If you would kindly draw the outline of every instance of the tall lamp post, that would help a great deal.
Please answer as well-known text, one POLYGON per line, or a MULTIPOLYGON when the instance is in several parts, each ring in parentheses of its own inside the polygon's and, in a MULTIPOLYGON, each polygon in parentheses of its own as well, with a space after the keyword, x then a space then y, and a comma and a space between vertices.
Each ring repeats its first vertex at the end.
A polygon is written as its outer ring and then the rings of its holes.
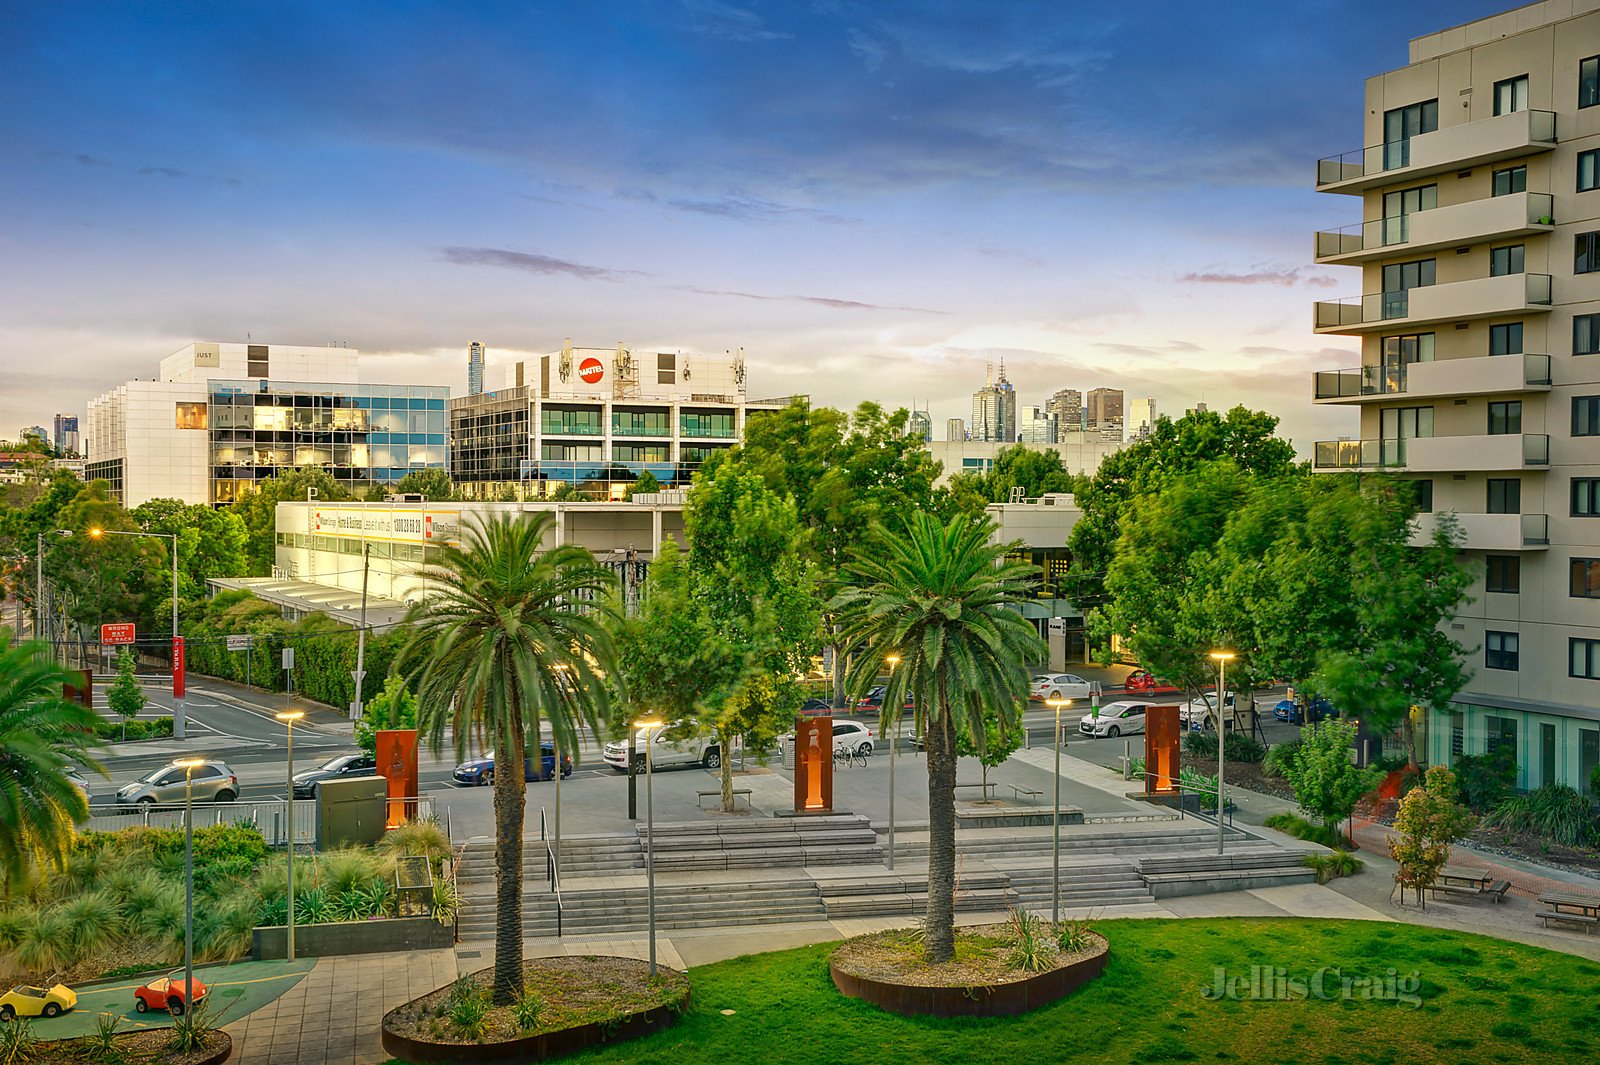
POLYGON ((292 739, 294 723, 305 716, 305 711, 287 710, 274 715, 276 719, 285 723, 287 728, 287 777, 288 789, 286 807, 288 865, 287 870, 287 890, 286 960, 294 961, 294 929, 295 925, 294 902, 294 870, 293 861, 295 852, 293 775, 294 771, 292 739))
MULTIPOLYGON (((87 531, 91 538, 96 540, 108 535, 117 535, 168 539, 170 548, 172 565, 171 570, 172 633, 173 644, 175 679, 177 666, 178 642, 180 635, 178 584, 178 546, 176 534, 135 531, 125 531, 92 528, 87 531)), ((173 718, 173 735, 176 740, 186 738, 186 723, 185 700, 180 696, 175 703, 173 718)))
POLYGON ((1053 834, 1052 923, 1060 923, 1060 820, 1061 808, 1060 793, 1061 771, 1061 710, 1071 705, 1071 699, 1047 699, 1054 712, 1055 783, 1054 788, 1053 834))
MULTIPOLYGON (((559 885, 560 871, 561 827, 561 799, 562 753, 556 733, 552 726, 552 741, 554 768, 554 845, 552 858, 555 882, 559 885)), ((563 696, 568 692, 568 674, 571 667, 566 663, 556 663, 554 667, 563 696)), ((539 774, 542 777, 542 739, 537 737, 539 774)))
MULTIPOLYGON (((44 531, 36 533, 35 623, 34 640, 44 640, 44 598, 43 573, 44 551, 44 531)), ((71 530, 63 529, 54 529, 53 534, 62 538, 70 538, 73 534, 71 530)))
POLYGON ((185 759, 173 763, 185 770, 185 924, 184 957, 185 979, 183 1000, 186 1008, 194 1003, 193 986, 193 927, 192 772, 206 763, 200 759, 185 759))
POLYGON ((653 822, 652 755, 653 739, 650 729, 659 730, 664 724, 659 721, 639 721, 634 726, 637 734, 644 738, 646 751, 646 812, 647 828, 646 841, 648 934, 649 946, 649 970, 652 978, 656 973, 655 903, 653 865, 653 822))
MULTIPOLYGON (((888 848, 886 867, 892 871, 895 867, 895 795, 894 772, 900 732, 900 707, 896 706, 891 711, 886 697, 884 707, 888 714, 887 720, 892 722, 893 736, 888 738, 889 756, 888 848)), ((889 653, 884 659, 890 669, 891 688, 895 671, 902 658, 897 653, 889 653)))
POLYGON ((1215 716, 1218 738, 1217 813, 1218 836, 1216 852, 1220 855, 1224 853, 1224 815, 1225 809, 1224 786, 1224 739, 1225 731, 1222 713, 1226 697, 1225 677, 1226 663, 1236 657, 1233 652, 1219 650, 1210 652, 1209 657, 1218 663, 1219 676, 1216 694, 1215 716))

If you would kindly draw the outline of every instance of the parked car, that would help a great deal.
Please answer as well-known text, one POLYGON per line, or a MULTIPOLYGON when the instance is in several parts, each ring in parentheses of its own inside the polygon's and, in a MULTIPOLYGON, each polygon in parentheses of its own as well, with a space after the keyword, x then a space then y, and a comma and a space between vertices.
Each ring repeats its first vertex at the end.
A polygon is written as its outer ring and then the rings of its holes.
POLYGON ((315 768, 295 774, 292 779, 294 798, 315 798, 321 782, 332 779, 346 779, 378 775, 375 757, 362 753, 336 755, 315 768))
POLYGON ((1064 673, 1034 675, 1029 698, 1036 701, 1048 699, 1066 699, 1089 698, 1093 687, 1090 682, 1076 675, 1064 673))
POLYGON ((1143 733, 1145 728, 1145 716, 1148 704, 1142 702, 1120 701, 1101 706, 1097 715, 1090 714, 1081 719, 1079 729, 1080 733, 1098 738, 1103 737, 1115 738, 1121 735, 1143 733))
MULTIPOLYGON (((653 768, 696 765, 709 769, 719 769, 722 763, 721 748, 714 738, 673 735, 674 724, 653 732, 650 759, 653 768)), ((609 742, 602 748, 602 759, 617 772, 627 772, 630 743, 626 740, 609 742)), ((636 756, 642 770, 645 758, 644 747, 641 739, 636 756)), ((742 751, 742 741, 736 737, 732 745, 733 752, 742 751)))
POLYGON ((17 1018, 45 1017, 52 1018, 75 1007, 77 1000, 76 992, 62 984, 56 984, 48 988, 26 985, 19 985, 0 996, 0 1021, 9 1022, 17 1018))
MULTIPOLYGON (((481 757, 464 762, 455 767, 453 778, 458 782, 469 785, 492 785, 495 773, 495 752, 491 750, 481 757)), ((531 754, 524 761, 524 781, 549 779, 554 776, 555 766, 554 744, 548 740, 541 744, 541 766, 536 771, 531 754)), ((573 770, 570 756, 562 754, 562 778, 570 777, 573 770)))
MULTIPOLYGON (((1194 731, 1215 727, 1214 714, 1216 703, 1216 695, 1213 691, 1201 693, 1200 697, 1181 705, 1179 711, 1180 722, 1183 728, 1194 731)), ((1225 702, 1225 709, 1231 711, 1236 703, 1236 693, 1228 692, 1225 702)))
MULTIPOLYGON (((118 805, 140 807, 184 803, 186 793, 185 768, 174 764, 150 772, 118 790, 114 799, 118 805)), ((240 791, 237 777, 227 764, 219 761, 207 761, 192 770, 192 798, 194 802, 233 802, 240 791)))
POLYGON ((1176 692, 1180 689, 1171 682, 1157 677, 1147 670, 1139 669, 1129 674, 1124 683, 1124 690, 1131 694, 1147 694, 1176 692))
POLYGON ((1280 701, 1274 708, 1274 716, 1293 724, 1316 723, 1327 718, 1338 718, 1340 714, 1327 698, 1318 696, 1313 698, 1308 702, 1300 697, 1280 701))
POLYGON ((135 991, 135 1008, 137 1012, 144 1013, 150 1010, 166 1010, 174 1016, 181 1016, 193 1004, 203 1001, 209 993, 208 987, 197 976, 194 980, 193 995, 189 995, 189 989, 181 969, 138 987, 135 991))
POLYGON ((799 712, 804 715, 827 715, 834 712, 835 708, 831 699, 818 697, 805 700, 801 707, 799 712))
MULTIPOLYGON (((880 685, 869 689, 867 693, 855 701, 854 708, 858 710, 882 710, 887 686, 880 685)), ((914 705, 908 697, 903 705, 903 709, 914 709, 914 705)))
MULTIPOLYGON (((869 756, 874 750, 873 732, 870 727, 863 723, 847 719, 835 719, 832 723, 832 737, 834 751, 844 750, 869 756)), ((795 741, 795 734, 791 732, 779 737, 778 742, 782 745, 792 745, 795 741)))

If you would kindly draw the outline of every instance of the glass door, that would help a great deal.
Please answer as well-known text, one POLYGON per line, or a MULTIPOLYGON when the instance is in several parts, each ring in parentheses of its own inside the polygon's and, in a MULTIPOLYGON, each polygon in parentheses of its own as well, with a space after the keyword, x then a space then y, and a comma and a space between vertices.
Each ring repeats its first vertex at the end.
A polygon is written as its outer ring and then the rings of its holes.
POLYGON ((1404 243, 1410 239, 1407 218, 1410 214, 1437 208, 1437 185, 1428 185, 1417 188, 1388 193, 1384 195, 1381 243, 1385 245, 1404 243))
POLYGON ((1384 337, 1382 342, 1379 390, 1384 394, 1404 393, 1406 387, 1407 367, 1413 363, 1434 360, 1434 333, 1384 337))
POLYGON ((1430 100, 1386 112, 1384 124, 1383 169, 1388 170, 1410 165, 1410 139, 1414 136, 1436 130, 1438 126, 1438 100, 1430 100))

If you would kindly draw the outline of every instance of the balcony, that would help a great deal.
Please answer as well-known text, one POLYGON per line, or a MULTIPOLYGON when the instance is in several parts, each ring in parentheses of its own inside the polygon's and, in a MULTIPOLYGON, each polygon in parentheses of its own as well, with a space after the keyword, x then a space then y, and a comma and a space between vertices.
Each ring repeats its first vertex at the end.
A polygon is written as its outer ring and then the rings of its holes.
POLYGON ((1319 441, 1314 444, 1313 470, 1319 472, 1392 470, 1417 473, 1534 471, 1549 467, 1549 436, 1545 434, 1505 434, 1496 435, 1319 441))
MULTIPOLYGON (((1461 539, 1460 547, 1467 550, 1501 551, 1545 550, 1548 546, 1548 516, 1544 514, 1462 514, 1450 512, 1461 539)), ((1412 546, 1425 546, 1431 543, 1440 515, 1423 513, 1414 520, 1410 542, 1412 546)))
POLYGON ((1549 274, 1523 274, 1504 275, 1366 295, 1342 300, 1317 302, 1314 306, 1314 332, 1326 334, 1358 335, 1380 331, 1402 331, 1407 327, 1484 318, 1520 316, 1550 311, 1552 282, 1549 274))
POLYGON ((1445 248, 1544 234, 1553 231, 1553 199, 1550 194, 1524 192, 1468 202, 1390 218, 1376 219, 1336 230, 1316 232, 1315 261, 1326 264, 1353 265, 1391 255, 1418 253, 1445 248))
POLYGON ((1313 373, 1314 401, 1324 404, 1358 404, 1398 396, 1410 398, 1444 398, 1548 391, 1551 384, 1549 355, 1526 354, 1438 360, 1386 367, 1371 365, 1342 370, 1313 373))
POLYGON ((1436 174, 1469 169, 1477 165, 1554 149, 1556 141, 1556 117, 1554 112, 1526 110, 1446 127, 1401 141, 1371 146, 1317 161, 1316 183, 1318 191, 1359 195, 1371 188, 1414 180, 1436 174))

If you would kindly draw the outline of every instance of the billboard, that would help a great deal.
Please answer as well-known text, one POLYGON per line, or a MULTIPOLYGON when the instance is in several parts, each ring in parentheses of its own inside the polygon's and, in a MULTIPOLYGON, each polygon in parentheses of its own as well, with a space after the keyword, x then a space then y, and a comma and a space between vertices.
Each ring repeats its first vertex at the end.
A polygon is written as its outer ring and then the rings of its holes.
POLYGON ((343 507, 332 505, 313 507, 310 522, 313 534, 328 536, 355 536, 364 539, 417 544, 452 544, 460 542, 460 510, 451 508, 413 507, 385 510, 373 507, 343 507))

